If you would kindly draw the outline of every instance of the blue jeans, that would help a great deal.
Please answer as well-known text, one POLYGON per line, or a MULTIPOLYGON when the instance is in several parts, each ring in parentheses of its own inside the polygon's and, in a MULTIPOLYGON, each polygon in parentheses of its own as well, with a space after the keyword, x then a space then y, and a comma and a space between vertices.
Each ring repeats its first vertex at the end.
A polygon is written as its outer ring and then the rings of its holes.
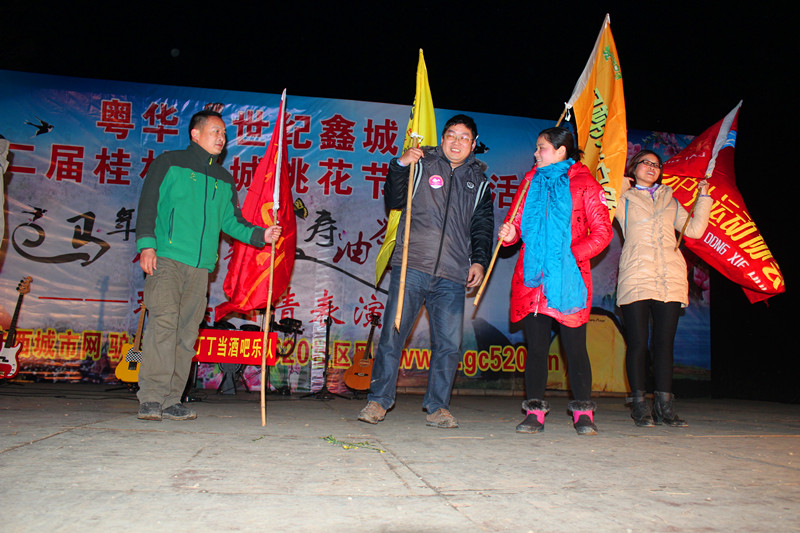
POLYGON ((441 408, 449 409, 449 401, 457 368, 462 356, 460 348, 462 335, 465 298, 465 285, 407 268, 405 293, 400 331, 396 331, 394 326, 399 288, 399 270, 392 270, 389 290, 381 334, 374 361, 369 398, 388 410, 395 402, 398 373, 403 349, 423 304, 427 307, 430 321, 431 354, 427 390, 422 404, 428 413, 433 413, 441 408))

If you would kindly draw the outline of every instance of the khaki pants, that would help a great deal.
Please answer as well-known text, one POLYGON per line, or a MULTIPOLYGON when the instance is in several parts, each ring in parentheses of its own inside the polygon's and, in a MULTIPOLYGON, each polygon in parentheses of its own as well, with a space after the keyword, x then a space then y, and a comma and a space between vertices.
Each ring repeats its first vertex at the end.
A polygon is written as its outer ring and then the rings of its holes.
POLYGON ((192 267, 164 257, 158 257, 156 269, 153 276, 148 276, 145 283, 144 302, 148 311, 148 319, 142 346, 143 357, 139 374, 139 387, 138 398, 140 402, 157 402, 164 408, 180 403, 190 372, 192 359, 195 354, 194 346, 207 303, 208 270, 192 267))

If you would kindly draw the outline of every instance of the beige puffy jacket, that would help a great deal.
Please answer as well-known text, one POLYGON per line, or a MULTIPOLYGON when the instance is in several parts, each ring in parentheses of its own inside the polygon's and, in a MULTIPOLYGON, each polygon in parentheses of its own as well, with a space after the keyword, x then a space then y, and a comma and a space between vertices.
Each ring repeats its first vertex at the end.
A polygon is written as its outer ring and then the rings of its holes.
MULTIPOLYGON (((615 215, 623 231, 624 241, 620 257, 617 294, 617 306, 648 299, 665 302, 678 301, 685 308, 688 304, 688 283, 686 262, 680 250, 675 250, 677 239, 676 230, 680 232, 689 214, 673 197, 673 191, 669 186, 661 185, 656 191, 653 200, 648 191, 631 188, 623 193, 615 215)), ((711 197, 700 197, 697 201, 694 213, 687 227, 685 235, 692 238, 702 238, 707 226, 712 203, 711 197)))

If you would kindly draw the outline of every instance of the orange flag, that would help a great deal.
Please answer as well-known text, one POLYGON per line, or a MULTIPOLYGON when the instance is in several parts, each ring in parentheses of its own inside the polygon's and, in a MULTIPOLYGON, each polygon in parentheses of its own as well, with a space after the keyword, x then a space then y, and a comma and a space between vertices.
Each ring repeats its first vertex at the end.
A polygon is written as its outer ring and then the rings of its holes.
MULTIPOLYGON (((234 242, 232 255, 223 287, 225 293, 230 300, 215 307, 215 321, 233 312, 244 313, 267 306, 270 275, 270 254, 275 253, 272 305, 279 300, 289 284, 295 257, 297 231, 288 166, 287 150, 285 136, 281 136, 281 121, 277 120, 269 145, 255 172, 242 209, 242 214, 247 221, 263 227, 279 224, 283 229, 278 243, 259 248, 238 241, 234 242), (278 204, 277 221, 273 218, 273 210, 276 200, 278 204), (283 153, 278 168, 279 150, 283 153)), ((279 116, 284 116, 284 108, 282 103, 279 116)))
POLYGON ((623 185, 623 178, 627 155, 627 137, 625 104, 622 75, 619 59, 610 26, 610 16, 606 15, 602 28, 586 66, 573 91, 571 98, 566 104, 567 110, 574 106, 578 137, 578 143, 584 154, 582 161, 593 173, 598 182, 602 185, 612 220, 623 185))

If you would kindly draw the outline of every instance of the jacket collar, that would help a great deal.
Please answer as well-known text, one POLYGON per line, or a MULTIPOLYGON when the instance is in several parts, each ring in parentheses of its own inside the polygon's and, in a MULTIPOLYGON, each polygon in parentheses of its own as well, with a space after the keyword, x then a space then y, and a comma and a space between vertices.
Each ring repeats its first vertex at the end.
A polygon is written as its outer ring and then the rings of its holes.
POLYGON ((190 141, 190 143, 186 150, 198 157, 203 161, 204 165, 210 166, 214 164, 218 156, 215 156, 211 154, 194 141, 190 141))
POLYGON ((653 197, 651 197, 650 192, 645 189, 639 189, 635 186, 631 187, 624 193, 630 200, 645 206, 654 206, 658 208, 662 208, 666 204, 670 202, 672 198, 672 189, 668 186, 661 184, 654 193, 653 197))
MULTIPOLYGON (((485 173, 489 166, 484 162, 476 158, 473 150, 467 158, 457 169, 462 167, 467 168, 471 165, 478 165, 481 173, 485 173)), ((437 145, 436 147, 423 147, 423 150, 426 155, 431 154, 435 154, 436 157, 440 158, 450 166, 450 162, 445 155, 441 147, 437 145)))

